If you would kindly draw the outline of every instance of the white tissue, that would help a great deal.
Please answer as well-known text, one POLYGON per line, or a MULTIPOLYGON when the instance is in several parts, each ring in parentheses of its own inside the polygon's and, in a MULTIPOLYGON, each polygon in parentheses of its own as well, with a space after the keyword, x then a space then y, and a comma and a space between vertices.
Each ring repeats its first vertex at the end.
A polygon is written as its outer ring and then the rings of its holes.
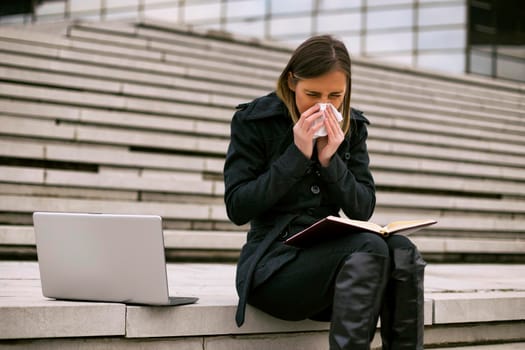
MULTIPOLYGON (((336 118, 339 122, 343 120, 343 118, 340 112, 330 103, 320 103, 319 106, 320 106, 320 110, 324 112, 326 110, 327 106, 330 106, 336 118)), ((328 135, 327 134, 327 132, 324 126, 323 126, 314 134, 313 139, 314 139, 328 135)), ((325 119, 325 116, 323 112, 323 115, 314 122, 313 126, 317 125, 319 123, 323 123, 325 119)))

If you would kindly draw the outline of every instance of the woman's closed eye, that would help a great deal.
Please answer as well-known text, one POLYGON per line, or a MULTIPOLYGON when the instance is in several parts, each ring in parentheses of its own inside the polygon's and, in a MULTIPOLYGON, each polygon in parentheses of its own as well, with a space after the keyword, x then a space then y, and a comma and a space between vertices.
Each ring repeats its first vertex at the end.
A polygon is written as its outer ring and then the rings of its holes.
MULTIPOLYGON (((310 97, 320 98, 321 96, 321 94, 319 93, 309 92, 305 94, 310 97)), ((336 94, 331 94, 327 97, 330 99, 334 99, 341 98, 342 96, 342 94, 338 93, 334 93, 336 94)))
POLYGON ((309 92, 305 94, 308 96, 313 97, 321 97, 321 94, 313 92, 309 92))

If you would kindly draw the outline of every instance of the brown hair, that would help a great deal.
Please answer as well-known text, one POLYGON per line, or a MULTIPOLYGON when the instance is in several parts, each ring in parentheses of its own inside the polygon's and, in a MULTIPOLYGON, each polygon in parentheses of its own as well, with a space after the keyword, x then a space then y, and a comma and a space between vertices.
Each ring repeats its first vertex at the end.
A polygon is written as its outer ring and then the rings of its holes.
POLYGON ((315 78, 335 70, 339 70, 346 74, 347 78, 347 87, 340 112, 342 113, 343 119, 343 123, 342 128, 345 133, 350 129, 350 107, 351 85, 351 62, 349 54, 343 42, 329 35, 321 35, 311 37, 301 44, 293 53, 287 65, 282 72, 278 80, 276 92, 278 96, 285 104, 294 123, 297 122, 300 116, 295 103, 295 92, 289 88, 288 80, 291 74, 295 82, 302 79, 315 78))

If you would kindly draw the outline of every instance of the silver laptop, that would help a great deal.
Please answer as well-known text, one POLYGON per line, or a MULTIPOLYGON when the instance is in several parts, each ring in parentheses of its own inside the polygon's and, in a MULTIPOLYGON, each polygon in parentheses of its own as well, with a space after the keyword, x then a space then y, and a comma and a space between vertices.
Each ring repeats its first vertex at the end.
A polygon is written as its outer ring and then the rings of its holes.
POLYGON ((164 242, 161 217, 150 215, 95 214, 78 213, 34 212, 33 219, 43 296, 51 298, 73 300, 117 302, 131 304, 154 305, 178 305, 194 303, 199 298, 191 297, 170 297, 168 293, 167 275, 164 248, 164 242))

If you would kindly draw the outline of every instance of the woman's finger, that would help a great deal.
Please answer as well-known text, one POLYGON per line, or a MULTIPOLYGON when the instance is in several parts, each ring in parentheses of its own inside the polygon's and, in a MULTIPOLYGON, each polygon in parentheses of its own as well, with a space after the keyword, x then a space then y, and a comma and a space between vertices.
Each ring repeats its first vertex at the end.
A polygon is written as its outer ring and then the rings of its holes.
POLYGON ((300 115, 299 122, 306 120, 309 117, 316 112, 320 111, 320 108, 318 104, 316 104, 306 110, 300 115))
POLYGON ((304 119, 301 125, 304 130, 308 132, 315 129, 316 130, 322 127, 323 123, 321 122, 316 124, 315 122, 320 118, 323 117, 323 112, 319 111, 310 115, 305 118, 304 119))

